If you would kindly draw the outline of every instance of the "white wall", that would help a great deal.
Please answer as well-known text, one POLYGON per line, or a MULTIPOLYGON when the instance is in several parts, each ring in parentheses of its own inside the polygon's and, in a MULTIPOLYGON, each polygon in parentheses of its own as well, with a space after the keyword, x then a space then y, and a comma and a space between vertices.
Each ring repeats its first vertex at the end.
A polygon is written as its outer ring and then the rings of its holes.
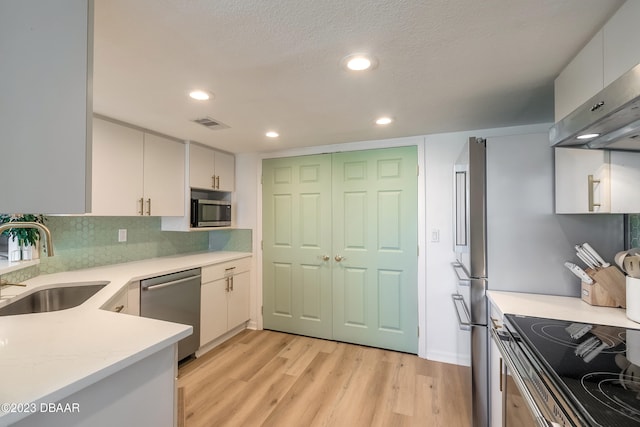
POLYGON ((551 124, 537 125, 468 131, 442 134, 427 135, 424 142, 426 186, 425 198, 426 206, 427 255, 426 260, 426 358, 433 360, 464 365, 469 365, 469 332, 459 330, 451 296, 456 290, 456 278, 450 264, 456 259, 453 250, 453 183, 452 179, 453 165, 469 137, 474 136, 488 138, 505 135, 522 135, 537 132, 547 132, 551 124), (432 230, 439 230, 439 242, 431 242, 432 230))
POLYGON ((489 137, 498 135, 521 134, 547 131, 550 124, 461 132, 385 140, 357 142, 337 145, 311 147, 267 153, 240 154, 236 156, 236 194, 238 227, 254 229, 254 261, 251 310, 252 326, 262 328, 262 318, 260 311, 262 296, 262 263, 260 243, 262 238, 261 209, 262 194, 260 182, 262 158, 271 158, 411 145, 417 145, 420 171, 419 184, 419 240, 420 252, 418 278, 419 320, 420 333, 419 344, 419 356, 433 360, 461 364, 469 364, 468 332, 459 331, 450 295, 455 292, 456 282, 450 264, 454 259, 452 244, 452 214, 453 198, 452 167, 459 153, 469 136, 489 137), (439 242, 431 242, 431 232, 435 229, 439 230, 439 242))
POLYGON ((256 153, 237 154, 235 160, 236 174, 235 205, 235 219, 238 228, 252 229, 252 246, 254 255, 251 276, 251 290, 250 311, 251 317, 248 328, 257 329, 262 329, 262 317, 260 313, 262 296, 261 291, 262 286, 261 253, 260 242, 262 238, 257 236, 258 229, 261 224, 261 187, 260 183, 261 169, 261 156, 256 153))

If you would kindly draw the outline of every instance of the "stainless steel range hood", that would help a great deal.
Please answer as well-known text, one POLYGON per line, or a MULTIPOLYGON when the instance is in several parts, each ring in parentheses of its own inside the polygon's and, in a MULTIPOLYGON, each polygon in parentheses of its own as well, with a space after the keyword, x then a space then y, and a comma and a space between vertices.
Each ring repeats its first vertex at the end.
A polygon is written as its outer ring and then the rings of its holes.
POLYGON ((640 151, 640 64, 638 64, 566 117, 555 124, 549 131, 550 142, 554 146, 574 146, 584 148, 622 150, 640 151), (588 139, 579 139, 580 135, 596 134, 599 135, 588 139))

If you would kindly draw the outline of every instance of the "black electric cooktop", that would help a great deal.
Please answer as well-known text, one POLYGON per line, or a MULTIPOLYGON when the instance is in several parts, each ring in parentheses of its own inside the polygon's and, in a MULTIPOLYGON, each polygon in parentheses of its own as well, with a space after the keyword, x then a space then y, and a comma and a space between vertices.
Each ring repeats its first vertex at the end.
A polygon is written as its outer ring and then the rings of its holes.
POLYGON ((610 426, 631 426, 640 425, 640 330, 523 316, 506 315, 508 324, 512 326, 548 376, 569 402, 586 418, 594 421, 595 425, 610 426))

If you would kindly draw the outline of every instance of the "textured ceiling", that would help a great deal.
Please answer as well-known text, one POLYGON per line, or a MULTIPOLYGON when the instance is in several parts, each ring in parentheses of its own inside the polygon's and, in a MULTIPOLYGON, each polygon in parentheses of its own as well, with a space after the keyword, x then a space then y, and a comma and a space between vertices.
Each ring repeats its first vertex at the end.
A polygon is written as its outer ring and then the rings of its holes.
POLYGON ((269 151, 279 149, 553 121, 553 79, 623 2, 618 0, 240 0, 95 0, 94 112, 183 139, 193 140, 233 152, 269 151), (379 59, 378 68, 358 75, 339 68, 340 59, 352 52, 370 52, 379 59), (213 131, 190 121, 207 115, 230 127, 213 131), (214 92, 214 99, 204 102, 191 101, 186 94, 195 87, 214 92), (396 121, 387 127, 375 126, 374 119, 381 115, 391 115, 396 121), (268 130, 279 130, 281 137, 272 141, 263 135, 268 130))

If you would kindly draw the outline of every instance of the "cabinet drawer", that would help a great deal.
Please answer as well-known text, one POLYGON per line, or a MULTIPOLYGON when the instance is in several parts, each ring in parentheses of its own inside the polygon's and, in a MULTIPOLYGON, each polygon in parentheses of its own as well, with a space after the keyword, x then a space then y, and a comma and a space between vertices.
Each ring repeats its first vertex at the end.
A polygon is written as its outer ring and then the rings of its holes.
POLYGON ((228 273, 236 274, 250 270, 252 257, 248 257, 236 260, 208 266, 202 268, 202 283, 205 283, 223 278, 225 277, 225 273, 229 269, 236 268, 228 273))

